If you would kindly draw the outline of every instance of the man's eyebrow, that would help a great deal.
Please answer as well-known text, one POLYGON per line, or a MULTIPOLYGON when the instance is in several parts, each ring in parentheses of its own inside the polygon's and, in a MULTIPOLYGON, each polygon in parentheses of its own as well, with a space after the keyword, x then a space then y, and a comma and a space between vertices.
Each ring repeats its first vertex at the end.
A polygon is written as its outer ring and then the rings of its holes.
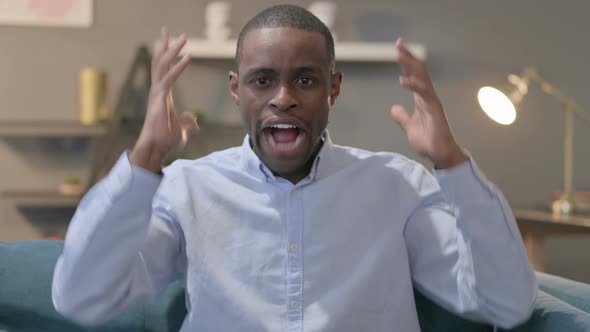
POLYGON ((258 68, 253 68, 249 70, 246 72, 246 76, 253 76, 266 75, 264 76, 276 75, 277 71, 275 69, 269 68, 260 67, 258 68))
POLYGON ((312 73, 319 73, 322 71, 320 67, 316 66, 305 66, 301 67, 297 67, 295 70, 296 75, 297 74, 312 73))

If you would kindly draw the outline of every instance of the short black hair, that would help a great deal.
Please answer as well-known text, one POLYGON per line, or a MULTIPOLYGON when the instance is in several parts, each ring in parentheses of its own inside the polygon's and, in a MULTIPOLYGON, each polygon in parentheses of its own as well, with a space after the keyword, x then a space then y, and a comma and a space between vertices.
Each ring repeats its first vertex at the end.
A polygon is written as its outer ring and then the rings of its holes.
POLYGON ((273 6, 262 11, 247 22, 240 32, 237 43, 235 58, 238 67, 240 62, 240 55, 244 39, 248 32, 252 30, 266 28, 274 28, 285 27, 299 29, 307 31, 320 33, 324 37, 329 64, 333 71, 335 63, 334 39, 329 29, 322 21, 309 11, 301 7, 293 5, 284 5, 273 6))

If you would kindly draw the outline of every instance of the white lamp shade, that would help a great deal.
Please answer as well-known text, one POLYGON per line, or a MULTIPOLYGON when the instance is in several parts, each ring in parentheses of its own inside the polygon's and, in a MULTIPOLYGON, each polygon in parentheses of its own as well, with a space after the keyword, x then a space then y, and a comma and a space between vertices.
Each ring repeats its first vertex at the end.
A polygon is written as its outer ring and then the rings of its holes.
POLYGON ((482 87, 478 92, 478 101, 481 107, 486 114, 495 121, 504 125, 508 125, 514 122, 516 118, 516 111, 515 107, 509 98, 498 89, 491 87, 482 87))

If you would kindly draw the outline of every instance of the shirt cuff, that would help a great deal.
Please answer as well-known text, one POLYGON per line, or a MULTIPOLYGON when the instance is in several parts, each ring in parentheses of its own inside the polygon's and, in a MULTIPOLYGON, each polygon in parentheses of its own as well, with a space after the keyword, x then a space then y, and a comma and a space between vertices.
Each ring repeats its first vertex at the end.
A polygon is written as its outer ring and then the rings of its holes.
POLYGON ((129 160, 127 151, 124 151, 109 173, 105 178, 104 183, 105 181, 104 187, 111 200, 115 200, 128 190, 133 190, 135 192, 143 193, 152 197, 161 183, 162 177, 158 175, 137 166, 132 165, 129 160))
POLYGON ((462 202, 471 202, 483 200, 489 200, 494 194, 495 190, 477 166, 471 157, 467 161, 450 169, 434 170, 434 174, 438 181, 440 186, 448 201, 453 205, 462 202))

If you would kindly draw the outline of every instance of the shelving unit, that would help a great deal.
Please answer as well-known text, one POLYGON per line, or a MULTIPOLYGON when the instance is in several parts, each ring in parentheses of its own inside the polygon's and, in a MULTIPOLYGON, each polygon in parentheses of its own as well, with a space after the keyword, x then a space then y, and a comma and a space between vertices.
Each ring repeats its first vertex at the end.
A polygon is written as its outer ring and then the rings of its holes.
MULTIPOLYGON (((81 195, 65 195, 56 190, 42 189, 37 190, 31 189, 9 189, 0 193, 0 197, 19 207, 32 208, 55 208, 68 207, 75 208, 81 199, 81 195)), ((200 131, 194 139, 195 141, 199 141, 199 136, 204 137, 213 138, 241 131, 244 129, 238 124, 228 125, 212 123, 201 125, 200 131)), ((35 134, 28 131, 36 127, 31 127, 26 130, 21 131, 17 131, 19 137, 33 137, 42 136, 61 137, 70 135, 59 134, 55 131, 57 127, 46 127, 39 123, 37 125, 44 135, 42 135, 38 132, 35 134)), ((2 130, 3 125, 0 125, 0 137, 8 135, 2 130)), ((79 135, 87 132, 75 131, 69 134, 79 135)), ((92 132, 94 136, 97 133, 92 132)), ((106 132, 102 129, 102 133, 106 132)))
MULTIPOLYGON (((20 139, 25 138, 38 138, 89 139, 95 140, 103 136, 107 133, 107 125, 83 125, 76 121, 60 120, 36 120, 32 121, 22 120, 12 120, 8 121, 0 121, 0 138, 16 138, 20 139)), ((29 189, 9 189, 0 193, 1 197, 19 207, 36 208, 76 207, 81 197, 78 195, 64 195, 56 190, 44 189, 35 190, 29 189)))
MULTIPOLYGON (((393 42, 336 42, 335 47, 336 62, 396 62, 398 53, 393 42)), ((183 56, 190 53, 193 59, 234 59, 235 55, 237 40, 217 41, 212 41, 204 39, 193 38, 187 40, 186 45, 178 55, 183 56)), ((427 51, 425 45, 417 43, 407 43, 408 50, 418 58, 423 61, 427 59, 427 51)))

